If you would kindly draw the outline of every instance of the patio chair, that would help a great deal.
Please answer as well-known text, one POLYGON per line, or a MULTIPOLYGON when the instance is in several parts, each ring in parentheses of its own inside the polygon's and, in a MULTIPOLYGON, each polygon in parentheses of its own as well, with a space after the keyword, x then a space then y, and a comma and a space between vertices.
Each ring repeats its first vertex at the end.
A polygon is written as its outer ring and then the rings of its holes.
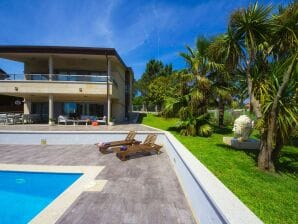
POLYGON ((14 117, 14 124, 23 124, 23 114, 15 114, 14 117))
POLYGON ((107 122, 105 115, 104 117, 100 118, 97 119, 96 122, 104 124, 108 123, 107 122))
POLYGON ((31 118, 31 114, 24 114, 23 117, 23 123, 26 124, 32 124, 33 123, 31 118))
POLYGON ((108 153, 108 148, 113 147, 115 147, 125 145, 139 144, 140 142, 135 140, 134 138, 136 134, 136 132, 134 131, 130 131, 127 136, 124 140, 108 142, 99 143, 95 144, 98 146, 100 152, 104 153, 104 154, 108 153))
POLYGON ((122 146, 116 150, 116 155, 120 160, 124 161, 126 160, 128 155, 139 153, 139 152, 144 153, 150 153, 153 151, 157 153, 158 154, 160 154, 160 149, 163 147, 160 145, 155 144, 156 138, 157 140, 157 135, 155 134, 148 134, 148 135, 145 140, 142 144, 137 144, 129 146, 122 146))
POLYGON ((7 124, 9 124, 14 125, 15 123, 15 115, 13 114, 7 114, 7 124))
POLYGON ((64 123, 66 126, 68 122, 72 122, 74 125, 75 120, 71 119, 68 118, 68 116, 60 115, 58 117, 58 126, 60 123, 64 123))
POLYGON ((7 114, 0 114, 0 123, 7 124, 7 114))

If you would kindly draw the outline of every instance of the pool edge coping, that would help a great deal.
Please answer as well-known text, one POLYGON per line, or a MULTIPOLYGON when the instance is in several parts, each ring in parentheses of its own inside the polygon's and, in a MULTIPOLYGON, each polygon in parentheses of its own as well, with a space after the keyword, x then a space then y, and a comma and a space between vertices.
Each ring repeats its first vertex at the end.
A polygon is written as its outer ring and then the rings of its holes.
POLYGON ((58 220, 83 192, 88 191, 96 186, 97 189, 96 192, 100 192, 104 187, 107 181, 108 180, 99 180, 95 179, 105 166, 65 166, 49 165, 15 164, 10 164, 0 163, 0 171, 12 171, 35 172, 65 173, 82 173, 82 176, 80 177, 73 183, 68 187, 56 198, 28 222, 31 224, 35 224, 40 223, 47 224, 54 223, 58 220))

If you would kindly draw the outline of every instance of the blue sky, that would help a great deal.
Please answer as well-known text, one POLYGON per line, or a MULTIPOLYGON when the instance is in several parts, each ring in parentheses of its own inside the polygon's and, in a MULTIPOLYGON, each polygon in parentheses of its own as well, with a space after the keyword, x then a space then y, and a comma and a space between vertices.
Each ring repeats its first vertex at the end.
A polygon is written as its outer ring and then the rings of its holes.
MULTIPOLYGON (((186 44, 193 45, 197 36, 201 35, 210 36, 225 32, 230 13, 237 8, 244 7, 255 1, 245 0, 211 0, 207 1, 195 0, 158 1, 122 0, 48 0, 0 0, 0 13, 1 17, 0 24, 0 45, 46 45, 112 47, 116 49, 127 65, 132 67, 135 73, 135 78, 139 78, 143 72, 147 61, 152 58, 161 60, 165 63, 172 63, 175 69, 181 68, 185 65, 183 60, 179 57, 178 53, 184 50, 186 44)), ((22 65, 0 59, 0 67, 10 73, 23 73, 22 65)), ((288 0, 266 0, 258 2, 268 4, 288 4, 288 0)))

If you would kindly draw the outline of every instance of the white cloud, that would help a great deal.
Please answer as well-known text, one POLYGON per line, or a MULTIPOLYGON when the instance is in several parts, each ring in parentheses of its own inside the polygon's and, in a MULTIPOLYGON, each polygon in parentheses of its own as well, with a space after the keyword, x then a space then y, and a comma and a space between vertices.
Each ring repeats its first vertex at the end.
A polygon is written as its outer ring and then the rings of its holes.
POLYGON ((102 8, 103 9, 100 10, 99 17, 95 22, 94 26, 95 30, 95 34, 101 39, 102 43, 103 44, 107 44, 108 46, 112 46, 116 43, 114 43, 114 38, 113 25, 111 22, 111 18, 115 12, 114 10, 120 2, 121 1, 115 0, 109 0, 111 1, 107 1, 101 2, 102 8))

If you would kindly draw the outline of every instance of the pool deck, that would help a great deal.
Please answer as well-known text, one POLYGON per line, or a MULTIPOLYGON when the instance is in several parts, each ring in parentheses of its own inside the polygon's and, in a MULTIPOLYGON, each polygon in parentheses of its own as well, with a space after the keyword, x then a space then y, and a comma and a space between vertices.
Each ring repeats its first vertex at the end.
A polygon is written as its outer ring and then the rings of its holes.
POLYGON ((113 126, 103 125, 95 126, 87 125, 89 126, 83 125, 58 125, 50 126, 46 124, 24 124, 10 125, 6 125, 0 124, 0 132, 7 131, 128 131, 132 130, 139 131, 154 131, 155 129, 147 127, 143 125, 139 124, 118 124, 113 126))
POLYGON ((104 154, 99 153, 94 145, 0 145, 0 163, 17 164, 78 166, 106 166, 95 179, 108 181, 101 192, 83 192, 58 220, 57 223, 104 223, 145 223, 195 223, 191 211, 166 152, 163 148, 161 155, 153 155, 147 156, 139 155, 131 158, 127 161, 123 162, 118 159, 114 153, 104 154))

